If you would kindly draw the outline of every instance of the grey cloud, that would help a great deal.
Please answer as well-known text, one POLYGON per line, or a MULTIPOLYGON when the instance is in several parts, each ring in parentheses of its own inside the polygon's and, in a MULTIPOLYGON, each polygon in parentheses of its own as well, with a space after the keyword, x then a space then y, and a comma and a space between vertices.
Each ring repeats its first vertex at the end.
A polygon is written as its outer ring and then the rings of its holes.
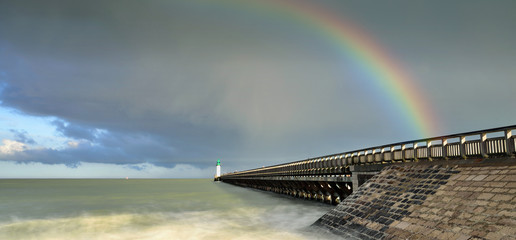
POLYGON ((10 129, 10 133, 11 131, 14 135, 14 139, 15 141, 27 144, 36 144, 36 141, 28 135, 27 131, 21 130, 10 129))
MULTIPOLYGON (((5 154, 0 158, 23 163, 36 162, 40 162, 48 164, 64 164, 71 167, 79 167, 81 162, 97 163, 130 164, 134 165, 144 163, 148 163, 165 167, 173 167, 178 163, 187 163, 177 159, 175 163, 170 161, 174 156, 173 150, 167 146, 155 141, 155 139, 142 136, 123 136, 110 134, 106 134, 101 137, 97 138, 95 142, 84 141, 80 141, 75 145, 63 149, 41 148, 30 149, 12 154, 5 154)), ((196 163, 191 164, 196 166, 196 163)))
MULTIPOLYGON (((192 163, 198 166, 209 165, 217 158, 228 159, 227 165, 239 168, 300 159, 323 154, 414 138, 415 134, 405 129, 412 119, 400 119, 397 110, 374 84, 370 84, 368 73, 358 72, 327 39, 295 22, 271 16, 263 17, 259 13, 213 8, 196 1, 126 1, 122 4, 114 1, 64 2, 60 1, 4 2, 0 3, 0 72, 0 84, 6 85, 0 97, 3 106, 12 107, 31 115, 55 117, 59 119, 53 123, 59 133, 73 139, 87 141, 77 149, 34 151, 18 157, 24 161, 61 162, 99 162, 136 164, 146 162, 162 166, 173 166, 178 163, 192 163)), ((474 1, 446 3, 433 1, 374 3, 362 1, 323 1, 328 6, 367 30, 402 62, 428 96, 444 126, 442 134, 510 124, 516 113, 507 110, 516 97, 511 91, 516 87, 514 67, 516 34, 511 24, 516 22, 513 2, 492 2, 474 1)))
POLYGON ((55 120, 51 123, 56 127, 56 131, 67 137, 75 139, 83 139, 91 141, 93 141, 98 137, 96 136, 101 133, 99 129, 93 129, 85 127, 78 126, 77 124, 67 123, 61 120, 55 120))

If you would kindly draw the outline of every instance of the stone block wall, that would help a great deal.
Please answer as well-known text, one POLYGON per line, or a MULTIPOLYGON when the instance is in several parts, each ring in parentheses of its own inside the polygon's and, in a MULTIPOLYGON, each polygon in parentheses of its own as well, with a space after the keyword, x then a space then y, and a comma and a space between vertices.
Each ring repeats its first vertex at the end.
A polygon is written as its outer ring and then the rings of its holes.
POLYGON ((469 164, 451 166, 447 164, 435 165, 422 164, 402 165, 394 165, 387 167, 348 197, 334 209, 323 216, 312 226, 317 229, 324 229, 342 236, 346 239, 457 239, 461 240, 474 239, 516 239, 516 165, 506 164, 499 165, 481 165, 469 164))

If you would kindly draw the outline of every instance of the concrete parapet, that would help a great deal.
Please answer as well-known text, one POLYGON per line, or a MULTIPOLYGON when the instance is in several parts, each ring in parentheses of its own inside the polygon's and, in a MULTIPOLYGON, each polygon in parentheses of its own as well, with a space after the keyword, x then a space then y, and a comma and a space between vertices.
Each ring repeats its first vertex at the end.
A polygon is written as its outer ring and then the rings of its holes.
POLYGON ((421 164, 393 165, 385 167, 382 171, 357 189, 337 206, 313 224, 313 229, 324 229, 343 236, 347 239, 506 239, 516 239, 516 164, 514 159, 479 162, 474 161, 449 164, 421 164))

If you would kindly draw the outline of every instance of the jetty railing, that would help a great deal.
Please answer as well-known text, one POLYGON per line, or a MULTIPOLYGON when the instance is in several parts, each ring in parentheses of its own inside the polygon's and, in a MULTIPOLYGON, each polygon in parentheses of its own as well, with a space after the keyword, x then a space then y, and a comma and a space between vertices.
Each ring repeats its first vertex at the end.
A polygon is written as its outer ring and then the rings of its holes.
POLYGON ((265 177, 288 176, 310 176, 333 175, 346 175, 351 174, 349 167, 355 165, 362 165, 385 164, 400 162, 427 161, 442 160, 465 159, 472 158, 483 159, 496 157, 513 156, 516 154, 516 139, 512 132, 516 129, 516 125, 469 132, 436 137, 413 140, 367 148, 317 157, 281 164, 242 171, 223 174, 220 179, 265 177))

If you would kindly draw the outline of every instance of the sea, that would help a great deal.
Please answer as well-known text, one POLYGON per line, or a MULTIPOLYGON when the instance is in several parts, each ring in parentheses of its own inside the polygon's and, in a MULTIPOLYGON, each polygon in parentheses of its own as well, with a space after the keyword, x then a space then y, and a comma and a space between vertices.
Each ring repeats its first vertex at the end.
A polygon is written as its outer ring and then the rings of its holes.
POLYGON ((309 226, 333 207, 319 202, 298 199, 283 195, 235 186, 221 182, 214 182, 209 179, 0 179, 0 239, 39 239, 166 239, 191 240, 204 239, 208 240, 225 239, 329 239, 333 237, 319 232, 308 230, 309 226))

